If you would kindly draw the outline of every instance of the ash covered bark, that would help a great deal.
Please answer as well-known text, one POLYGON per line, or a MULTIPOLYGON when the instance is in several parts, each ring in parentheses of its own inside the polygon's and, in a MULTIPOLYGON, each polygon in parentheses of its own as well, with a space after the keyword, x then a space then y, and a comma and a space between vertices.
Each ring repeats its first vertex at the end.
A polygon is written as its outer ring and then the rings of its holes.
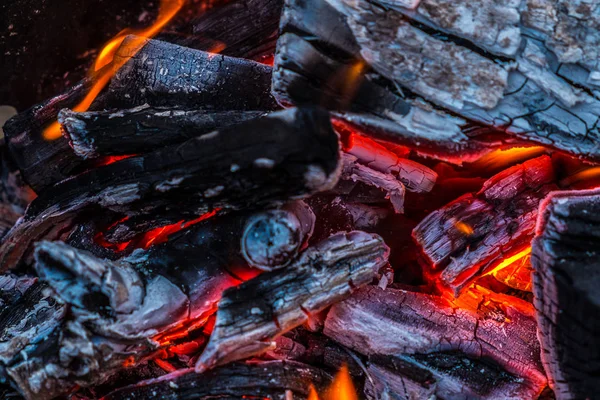
POLYGON ((0 250, 2 266, 5 270, 16 267, 31 250, 30 244, 41 239, 54 240, 70 228, 71 221, 79 212, 93 206, 124 213, 130 216, 177 212, 183 217, 194 218, 216 208, 227 210, 262 207, 284 202, 291 198, 298 198, 333 187, 338 179, 340 154, 338 139, 331 127, 328 113, 317 109, 290 109, 193 139, 140 156, 130 158, 88 171, 47 190, 33 202, 24 218, 8 235, 0 250))
POLYGON ((188 110, 176 108, 153 108, 146 104, 132 109, 115 111, 75 112, 64 108, 59 114, 58 120, 62 125, 63 131, 75 153, 79 156, 85 158, 93 158, 109 155, 125 155, 138 154, 184 141, 210 132, 217 129, 221 129, 236 125, 264 115, 262 111, 223 111, 217 112, 201 110, 188 110))
POLYGON ((421 395, 432 392, 439 396, 455 398, 499 398, 536 398, 546 385, 546 378, 539 358, 540 347, 536 337, 536 323, 531 305, 509 296, 498 296, 478 287, 466 295, 466 302, 451 301, 439 296, 393 289, 383 290, 374 286, 368 286, 358 291, 346 300, 333 306, 327 317, 324 334, 342 344, 372 358, 372 367, 379 376, 373 389, 392 392, 404 381, 408 386, 404 389, 421 395), (488 363, 490 374, 462 374, 451 367, 471 363, 488 363), (400 365, 390 365, 394 360, 391 355, 398 356, 400 365), (380 356, 386 356, 388 362, 382 365, 380 356))
POLYGON ((442 281, 457 293, 477 276, 487 271, 501 261, 503 257, 510 256, 527 246, 533 237, 539 203, 551 191, 557 189, 554 168, 548 156, 542 156, 505 170, 486 181, 478 193, 465 195, 428 215, 419 224, 413 231, 413 238, 421 246, 428 263, 436 270, 443 269, 440 276, 442 281))
POLYGON ((369 283, 373 280, 379 270, 386 264, 389 250, 378 236, 356 231, 345 234, 337 234, 309 248, 299 256, 297 260, 285 269, 263 274, 235 288, 225 291, 219 305, 215 327, 207 346, 196 364, 196 371, 203 371, 228 362, 245 358, 264 352, 273 346, 272 340, 283 333, 307 321, 310 316, 349 296, 353 289, 369 283))
POLYGON ((553 193, 544 204, 544 209, 538 224, 532 252, 534 302, 536 309, 542 347, 542 360, 549 377, 550 384, 558 399, 594 398, 600 390, 597 372, 600 367, 600 324, 597 317, 600 305, 597 288, 600 283, 599 245, 600 241, 600 221, 597 216, 600 211, 600 190, 553 193))
POLYGON ((144 382, 117 390, 104 397, 105 400, 158 398, 164 400, 185 400, 189 399, 208 400, 216 398, 234 399, 259 397, 276 400, 301 399, 309 399, 309 386, 311 382, 320 391, 324 390, 330 383, 332 379, 330 375, 320 369, 301 363, 290 361, 269 361, 254 363, 237 363, 221 367, 198 374, 191 370, 183 370, 164 377, 144 382))

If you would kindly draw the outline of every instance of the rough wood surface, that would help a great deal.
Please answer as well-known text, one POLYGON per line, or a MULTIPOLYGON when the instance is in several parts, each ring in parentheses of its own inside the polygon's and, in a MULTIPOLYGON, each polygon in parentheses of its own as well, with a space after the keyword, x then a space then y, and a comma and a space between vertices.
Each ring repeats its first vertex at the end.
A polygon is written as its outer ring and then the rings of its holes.
POLYGON ((187 110, 175 108, 153 108, 146 104, 132 109, 115 111, 76 112, 66 109, 61 110, 58 117, 70 145, 78 156, 85 158, 93 158, 109 155, 125 155, 138 154, 170 145, 220 129, 235 125, 265 115, 262 111, 227 111, 215 112, 200 110, 187 110))
POLYGON ((544 203, 544 209, 537 226, 537 235, 533 243, 532 262, 534 269, 533 278, 534 300, 543 351, 542 358, 551 385, 558 399, 571 399, 594 398, 600 391, 600 381, 596 373, 600 367, 600 323, 598 319, 600 304, 597 288, 600 283, 599 245, 600 241, 600 190, 553 193, 544 203))
POLYGON ((440 277, 443 283, 451 288, 457 293, 477 276, 490 270, 505 257, 514 255, 527 246, 533 237, 539 202, 551 191, 557 189, 554 169, 550 157, 542 156, 507 169, 487 180, 480 191, 474 194, 467 194, 428 215, 413 229, 413 238, 421 247, 428 264, 436 270, 442 270, 440 277))
MULTIPOLYGON (((327 316, 324 333, 332 339, 365 355, 405 356, 420 367, 436 371, 435 363, 426 360, 436 354, 455 353, 467 359, 487 360, 501 370, 506 378, 506 386, 494 385, 486 387, 488 393, 478 393, 492 398, 499 393, 494 391, 503 388, 508 392, 502 392, 500 397, 515 398, 536 398, 546 385, 546 377, 540 361, 540 346, 536 337, 536 323, 531 305, 507 296, 499 298, 480 288, 464 296, 474 296, 473 304, 458 304, 442 297, 396 289, 383 290, 373 285, 359 290, 348 299, 333 306, 327 316)), ((453 396, 465 395, 465 391, 476 393, 480 389, 465 379, 462 385, 441 384, 436 390, 451 390, 453 396)))
POLYGON ((10 231, 0 249, 1 265, 4 270, 16 267, 31 250, 31 243, 42 239, 55 240, 66 226, 60 226, 82 210, 94 205, 130 215, 154 215, 161 212, 175 211, 192 219, 216 208, 225 209, 257 208, 287 201, 331 188, 337 181, 339 170, 339 144, 326 112, 316 109, 290 109, 193 139, 143 155, 118 161, 112 164, 88 171, 47 190, 33 202, 22 221, 10 231))
POLYGON ((303 252, 295 262, 285 269, 263 274, 237 287, 225 291, 219 305, 215 327, 207 346, 196 364, 196 370, 200 372, 228 362, 259 354, 271 348, 273 339, 287 331, 307 321, 310 315, 318 313, 327 307, 349 296, 354 288, 370 283, 382 267, 386 264, 389 250, 379 236, 355 231, 350 233, 334 235, 303 252))

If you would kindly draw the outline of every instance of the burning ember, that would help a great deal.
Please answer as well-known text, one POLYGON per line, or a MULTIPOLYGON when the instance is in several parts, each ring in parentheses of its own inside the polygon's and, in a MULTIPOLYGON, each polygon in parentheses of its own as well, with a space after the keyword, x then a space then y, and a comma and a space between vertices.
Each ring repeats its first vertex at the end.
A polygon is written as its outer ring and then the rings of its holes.
MULTIPOLYGON (((107 21, 123 20, 93 62, 64 70, 62 93, 13 117, 3 126, 0 179, 0 392, 5 399, 262 399, 275 400, 486 399, 592 399, 599 392, 600 327, 597 289, 600 282, 600 109, 597 48, 600 41, 598 6, 592 1, 512 2, 425 0, 390 3, 382 0, 234 0, 210 2, 163 0, 158 4, 123 5, 123 14, 100 9, 107 21), (67 88, 67 74, 89 70, 81 82, 67 88), (121 28, 151 20, 147 28, 121 28)), ((57 17, 65 27, 80 16, 78 6, 57 17)), ((27 36, 16 21, 9 26, 9 37, 27 36)), ((18 57, 26 44, 7 51, 6 57, 18 57)))

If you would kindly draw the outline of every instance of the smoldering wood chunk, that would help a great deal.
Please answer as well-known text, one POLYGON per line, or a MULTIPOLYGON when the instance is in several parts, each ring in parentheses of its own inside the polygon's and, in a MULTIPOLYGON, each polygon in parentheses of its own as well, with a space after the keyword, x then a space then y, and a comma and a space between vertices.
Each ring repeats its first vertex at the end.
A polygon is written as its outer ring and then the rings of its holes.
POLYGON ((528 246, 533 236, 539 202, 551 191, 557 189, 554 169, 550 157, 542 156, 505 170, 486 181, 478 193, 465 195, 428 215, 413 229, 413 238, 420 245, 429 264, 435 269, 443 269, 440 276, 443 283, 451 288, 457 293, 478 275, 491 269, 506 256, 511 256, 528 246))
POLYGON ((293 399, 308 399, 309 393, 309 387, 311 383, 320 391, 324 390, 330 383, 332 379, 330 375, 320 369, 301 363, 290 361, 271 361, 254 363, 236 363, 211 370, 198 374, 191 370, 182 370, 161 378, 143 382, 117 390, 104 397, 106 400, 155 398, 163 400, 196 399, 207 400, 217 398, 237 399, 257 397, 281 400, 288 400, 291 394, 293 399))
MULTIPOLYGON (((457 299, 452 302, 443 297, 394 289, 383 290, 373 285, 359 290, 346 300, 334 305, 327 316, 324 333, 332 339, 365 355, 405 356, 421 367, 434 372, 436 368, 431 358, 436 353, 457 352, 463 358, 493 362, 509 378, 503 396, 521 398, 535 398, 546 385, 546 378, 540 360, 540 347, 536 337, 536 323, 531 305, 508 296, 499 296, 478 287, 464 295, 466 300, 457 299)), ((470 392, 477 394, 479 383, 475 380, 461 385, 452 385, 447 382, 438 388, 452 392, 452 397, 470 392)))
POLYGON ((253 61, 225 56, 191 49, 160 41, 130 36, 123 41, 114 57, 118 65, 124 60, 129 60, 115 74, 105 93, 97 100, 114 108, 123 109, 148 104, 152 106, 178 106, 188 108, 206 108, 210 105, 215 110, 273 110, 278 107, 270 93, 271 67, 253 61))
POLYGON ((599 245, 600 241, 600 190, 573 192, 558 192, 551 195, 544 204, 545 208, 540 218, 532 251, 534 305, 536 309, 543 352, 542 360, 557 398, 562 399, 593 398, 600 390, 600 382, 596 376, 600 363, 600 321, 596 318, 600 305, 597 288, 600 283, 599 245))
POLYGON ((60 225, 81 211, 94 205, 130 215, 153 215, 160 212, 179 212, 182 217, 196 217, 217 208, 226 210, 263 207, 331 188, 338 181, 339 143, 330 123, 328 113, 318 109, 290 109, 193 139, 143 155, 122 160, 109 165, 91 170, 63 182, 47 190, 31 204, 24 218, 7 236, 0 250, 3 269, 15 268, 31 250, 30 244, 40 239, 55 240, 65 227, 60 225))
POLYGON ((371 282, 380 268, 386 264, 389 250, 378 236, 355 231, 345 234, 337 234, 309 248, 300 255, 298 259, 285 269, 263 274, 237 287, 225 291, 219 304, 216 323, 209 342, 196 365, 196 371, 204 371, 215 366, 261 353, 272 347, 272 340, 283 333, 307 321, 309 316, 347 297, 354 288, 371 282))
POLYGON ((132 109, 115 111, 104 111, 76 112, 66 109, 61 110, 58 117, 70 145, 78 156, 85 158, 94 158, 107 155, 125 155, 138 154, 184 141, 210 132, 214 130, 229 127, 262 116, 265 112, 255 111, 230 111, 214 112, 202 110, 187 110, 175 108, 152 108, 146 104, 132 109))

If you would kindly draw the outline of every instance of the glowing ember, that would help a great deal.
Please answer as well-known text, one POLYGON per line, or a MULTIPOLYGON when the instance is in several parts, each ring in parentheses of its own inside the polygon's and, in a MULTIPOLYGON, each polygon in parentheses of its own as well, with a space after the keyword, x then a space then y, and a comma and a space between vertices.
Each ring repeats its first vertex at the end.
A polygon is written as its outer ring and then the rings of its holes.
MULTIPOLYGON (((138 30, 126 29, 122 31, 103 48, 98 57, 90 74, 94 80, 94 84, 83 100, 73 108, 74 111, 81 112, 86 111, 100 92, 108 83, 112 77, 128 60, 128 58, 124 58, 115 63, 111 68, 102 68, 112 62, 115 53, 127 35, 137 35, 136 41, 130 45, 132 49, 131 56, 134 56, 144 45, 145 39, 154 37, 177 13, 181 9, 184 4, 185 0, 161 0, 159 14, 154 24, 146 29, 138 30)), ((60 124, 56 120, 43 131, 43 137, 47 140, 55 140, 61 136, 60 124)))
POLYGON ((474 232, 473 228, 469 225, 461 221, 457 221, 454 225, 457 230, 463 234, 467 236, 471 236, 474 232))
POLYGON ((533 146, 529 147, 515 147, 507 149, 498 149, 482 157, 472 164, 476 170, 483 171, 494 171, 507 168, 511 166, 539 156, 545 153, 547 149, 541 146, 533 146))
POLYGON ((206 213, 195 219, 187 222, 183 220, 173 224, 157 228, 154 229, 145 233, 140 242, 140 247, 146 249, 153 245, 154 245, 166 242, 169 236, 174 233, 205 220, 214 216, 221 210, 219 209, 212 210, 214 211, 206 213))
POLYGON ((560 183, 562 187, 569 187, 578 184, 578 188, 591 188, 595 187, 600 179, 600 167, 591 167, 576 173, 564 179, 560 183), (585 185, 588 181, 592 181, 593 185, 585 185))
POLYGON ((491 270, 484 275, 496 274, 499 271, 511 265, 517 261, 522 259, 527 256, 531 253, 531 247, 528 247, 523 250, 519 252, 512 256, 505 259, 499 264, 491 270))

